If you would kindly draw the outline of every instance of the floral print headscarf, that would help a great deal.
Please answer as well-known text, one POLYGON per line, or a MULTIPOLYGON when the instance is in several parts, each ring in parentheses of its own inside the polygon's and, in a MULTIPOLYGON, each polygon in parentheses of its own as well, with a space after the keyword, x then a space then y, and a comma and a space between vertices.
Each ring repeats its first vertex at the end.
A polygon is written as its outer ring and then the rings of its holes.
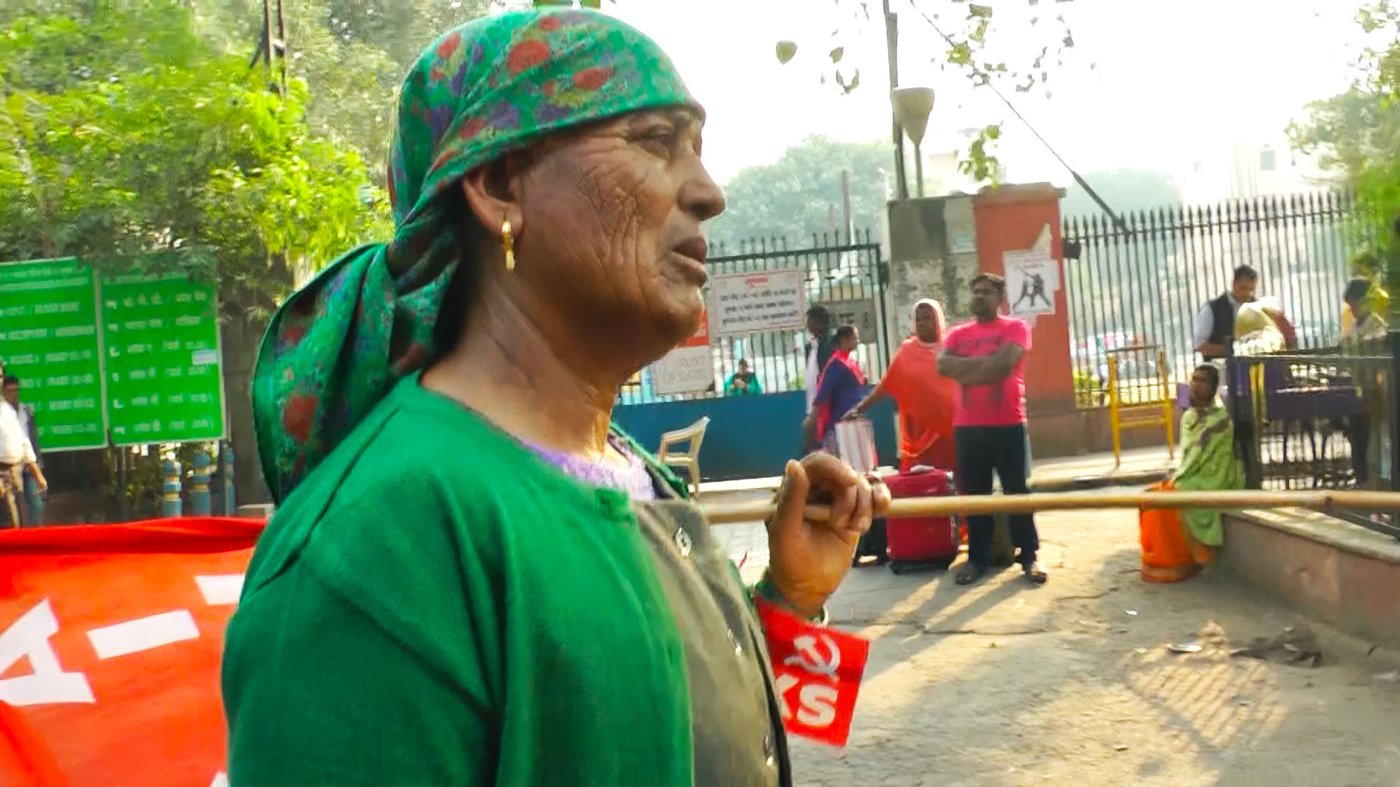
POLYGON ((588 10, 536 10, 506 13, 472 21, 442 36, 419 57, 404 84, 389 165, 389 186, 395 221, 395 235, 388 243, 363 246, 338 259, 276 311, 263 341, 253 375, 253 412, 262 471, 275 501, 280 502, 401 378, 418 370, 433 356, 433 330, 446 288, 459 259, 451 231, 443 197, 470 171, 553 133, 639 110, 695 105, 670 60, 652 40, 614 17, 588 10))

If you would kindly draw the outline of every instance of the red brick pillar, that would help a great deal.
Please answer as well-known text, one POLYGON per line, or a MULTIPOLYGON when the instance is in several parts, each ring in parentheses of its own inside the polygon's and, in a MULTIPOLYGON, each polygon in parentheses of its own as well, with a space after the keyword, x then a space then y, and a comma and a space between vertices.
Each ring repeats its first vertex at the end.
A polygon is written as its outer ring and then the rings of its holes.
MULTIPOLYGON (((1029 251, 1047 227, 1050 234, 1050 254, 1058 264, 1058 286, 1054 295, 1054 313, 1035 317, 1032 330, 1032 349, 1026 360, 1025 375, 1028 412, 1034 453, 1038 457, 1078 452, 1083 441, 1074 398, 1069 320, 1059 202, 1064 192, 1048 182, 983 189, 973 200, 980 270, 1005 276, 1003 256, 1006 252, 1029 251)), ((1008 290, 1007 299, 1015 299, 1019 293, 1008 290)))

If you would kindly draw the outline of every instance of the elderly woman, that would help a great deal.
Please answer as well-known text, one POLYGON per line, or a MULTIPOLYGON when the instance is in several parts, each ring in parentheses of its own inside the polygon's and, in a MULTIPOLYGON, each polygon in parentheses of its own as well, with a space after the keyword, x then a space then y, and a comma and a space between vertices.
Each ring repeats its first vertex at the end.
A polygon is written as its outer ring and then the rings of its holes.
MULTIPOLYGON (((701 316, 706 254, 701 224, 723 210, 723 197, 700 162, 702 112, 656 44, 615 19, 586 11, 528 11, 476 20, 445 35, 423 54, 404 85, 391 167, 396 233, 390 244, 362 247, 337 261, 275 315, 254 373, 255 408, 263 472, 281 505, 259 545, 227 636, 222 684, 230 732, 230 779, 235 785, 790 785, 777 693, 753 602, 679 481, 609 423, 617 387, 694 332, 701 316)), ((856 542, 889 494, 828 456, 789 463, 769 530, 772 567, 751 594, 814 619, 847 571, 856 542), (804 520, 805 504, 832 501, 832 524, 804 520)))
POLYGON ((922 298, 914 308, 914 333, 903 342, 882 379, 870 393, 844 417, 850 419, 859 418, 880 400, 888 396, 894 400, 899 412, 900 438, 900 471, 906 473, 914 466, 923 465, 949 470, 954 469, 953 419, 958 393, 956 382, 940 374, 937 365, 946 326, 943 309, 937 301, 922 298))

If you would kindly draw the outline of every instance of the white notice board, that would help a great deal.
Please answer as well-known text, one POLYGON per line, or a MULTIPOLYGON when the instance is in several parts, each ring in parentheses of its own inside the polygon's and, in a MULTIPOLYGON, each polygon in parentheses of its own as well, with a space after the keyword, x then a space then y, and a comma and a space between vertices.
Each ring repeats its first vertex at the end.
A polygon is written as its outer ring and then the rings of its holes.
POLYGON ((705 392, 714 382, 714 372, 711 349, 707 344, 703 346, 679 347, 671 351, 653 364, 652 369, 654 393, 658 395, 672 395, 688 393, 705 392))
POLYGON ((799 329, 805 326, 806 298, 804 272, 799 268, 715 276, 711 281, 708 308, 712 324, 712 333, 720 337, 785 330, 799 329))

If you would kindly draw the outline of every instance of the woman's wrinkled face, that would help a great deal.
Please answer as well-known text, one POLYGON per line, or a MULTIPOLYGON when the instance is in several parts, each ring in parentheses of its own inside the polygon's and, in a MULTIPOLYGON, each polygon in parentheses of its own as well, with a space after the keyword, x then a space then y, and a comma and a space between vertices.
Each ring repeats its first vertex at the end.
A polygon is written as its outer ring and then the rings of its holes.
POLYGON ((521 226, 516 271, 546 303, 590 328, 606 330, 610 341, 636 341, 658 346, 672 347, 695 331, 704 310, 701 289, 706 282, 706 246, 701 224, 724 211, 724 195, 701 164, 701 117, 690 109, 671 109, 633 113, 543 145, 522 181, 519 196, 521 226))

